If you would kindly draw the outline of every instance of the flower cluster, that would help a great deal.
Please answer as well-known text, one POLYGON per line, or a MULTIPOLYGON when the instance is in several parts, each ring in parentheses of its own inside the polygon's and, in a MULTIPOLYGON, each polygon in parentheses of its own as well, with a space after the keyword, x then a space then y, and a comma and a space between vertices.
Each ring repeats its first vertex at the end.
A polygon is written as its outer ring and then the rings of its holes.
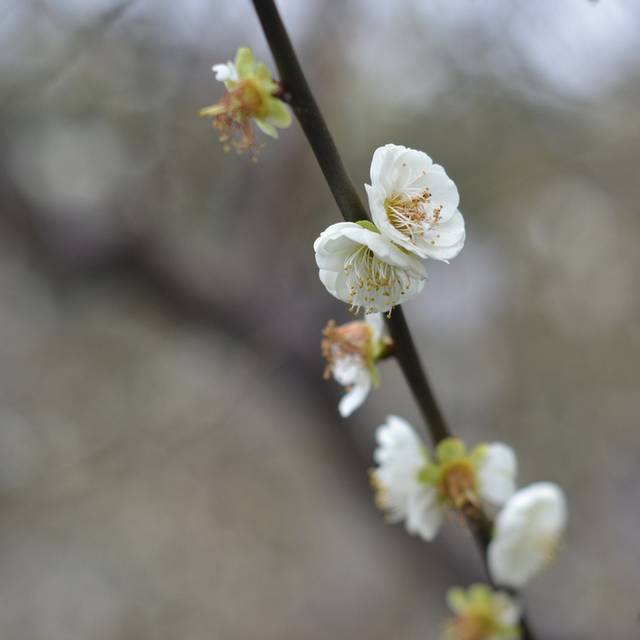
POLYGON ((346 222, 330 225, 315 241, 314 248, 320 279, 333 296, 351 305, 352 310, 364 309, 366 313, 391 313, 393 307, 417 295, 423 288, 427 274, 420 258, 430 258, 446 262, 457 255, 464 245, 465 235, 464 219, 458 209, 459 197, 457 188, 441 166, 434 163, 426 153, 397 145, 389 144, 375 150, 370 169, 371 185, 365 185, 372 221, 346 222))
MULTIPOLYGON (((501 587, 520 589, 551 560, 559 545, 567 517, 564 493, 554 484, 545 482, 537 483, 516 491, 517 462, 513 450, 503 443, 481 444, 469 451, 462 441, 452 437, 441 441, 432 455, 409 423, 396 416, 389 416, 385 424, 379 427, 376 434, 377 444, 374 454, 376 466, 371 472, 371 481, 376 493, 376 502, 391 522, 403 521, 408 532, 429 541, 435 538, 447 514, 462 514, 472 525, 486 513, 497 513, 494 530, 488 550, 488 565, 492 580, 501 587)), ((498 640, 518 637, 513 629, 513 608, 506 607, 509 612, 503 620, 497 613, 505 598, 473 586, 465 598, 456 590, 450 600, 457 617, 449 627, 446 637, 464 640, 498 640)))
POLYGON ((226 152, 233 146, 239 153, 249 149, 255 152, 256 148, 252 127, 252 120, 266 134, 274 138, 278 137, 276 127, 285 128, 291 124, 291 113, 279 97, 281 92, 279 84, 274 80, 267 66, 256 61, 250 48, 242 47, 238 51, 234 62, 214 65, 213 69, 217 80, 224 83, 226 91, 218 103, 201 109, 199 113, 204 117, 211 117, 214 128, 218 130, 220 139, 226 152))

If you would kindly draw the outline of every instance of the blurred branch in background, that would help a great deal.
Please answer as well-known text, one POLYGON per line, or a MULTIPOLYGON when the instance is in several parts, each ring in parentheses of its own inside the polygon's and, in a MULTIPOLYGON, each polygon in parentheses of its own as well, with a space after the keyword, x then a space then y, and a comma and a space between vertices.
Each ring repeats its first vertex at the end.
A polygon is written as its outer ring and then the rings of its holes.
MULTIPOLYGON (((17 78, 16 84, 8 89, 9 100, 4 102, 2 109, 10 114, 24 108, 27 103, 36 100, 39 93, 45 92, 59 82, 64 74, 69 72, 85 52, 95 44, 115 22, 121 19, 137 0, 124 0, 108 8, 104 13, 93 20, 88 27, 75 29, 70 43, 66 43, 62 52, 55 60, 26 78, 17 78)), ((55 21, 56 17, 55 9, 50 8, 47 2, 41 0, 33 3, 34 9, 42 12, 55 21)))

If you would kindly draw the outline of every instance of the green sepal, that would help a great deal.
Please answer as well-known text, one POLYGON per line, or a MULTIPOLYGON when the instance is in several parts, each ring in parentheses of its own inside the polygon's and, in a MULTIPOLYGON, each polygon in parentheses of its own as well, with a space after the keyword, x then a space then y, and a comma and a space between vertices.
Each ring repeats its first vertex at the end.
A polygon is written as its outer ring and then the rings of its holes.
POLYGON ((472 584, 468 590, 468 599, 470 604, 489 606, 491 605, 493 597, 493 590, 485 584, 472 584))
POLYGON ((261 81, 266 82, 270 82, 274 84, 272 76, 270 70, 266 64, 261 62, 256 65, 254 73, 256 77, 258 77, 261 81))
POLYGON ((418 481, 422 484, 432 485, 436 485, 439 481, 440 477, 440 470, 438 466, 432 463, 428 463, 418 471, 417 477, 418 481))
POLYGON ((252 50, 247 47, 240 47, 237 52, 235 62, 236 69, 238 73, 238 77, 242 79, 252 74, 256 64, 252 50))
POLYGON ((380 232, 379 230, 371 221, 367 220, 361 220, 356 222, 356 224, 366 229, 379 234, 380 232))
POLYGON ((450 607, 455 613, 463 613, 467 606, 467 596, 466 592, 463 588, 459 587, 453 587, 448 590, 447 595, 447 600, 450 607))
POLYGON ((274 138, 278 138, 278 133, 275 127, 270 123, 265 120, 261 119, 255 118, 256 125, 266 134, 274 138))
POLYGON ((488 453, 488 445, 484 444, 479 444, 470 452, 469 456, 475 468, 478 468, 484 461, 488 453))
POLYGON ((276 98, 270 98, 268 102, 268 117, 274 125, 280 128, 284 128, 289 127, 292 121, 291 113, 282 101, 276 98))
POLYGON ((464 457, 466 453, 466 448, 464 443, 460 439, 451 437, 443 440, 436 446, 436 452, 438 460, 442 463, 451 462, 464 457))
POLYGON ((369 370, 371 378, 372 386, 377 389, 380 385, 380 378, 378 368, 374 365, 370 365, 369 370))
POLYGON ((499 630, 500 637, 509 638, 509 640, 521 640, 522 636, 521 626, 512 626, 508 627, 502 626, 499 630))

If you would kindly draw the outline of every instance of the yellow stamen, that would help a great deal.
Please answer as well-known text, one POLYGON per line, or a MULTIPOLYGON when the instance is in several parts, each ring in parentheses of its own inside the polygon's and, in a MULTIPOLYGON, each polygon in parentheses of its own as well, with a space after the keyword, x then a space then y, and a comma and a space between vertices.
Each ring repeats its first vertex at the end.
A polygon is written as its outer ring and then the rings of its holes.
POLYGON ((388 303, 390 307, 399 302, 401 297, 405 295, 409 289, 411 282, 404 270, 398 269, 376 257, 372 250, 363 245, 346 259, 344 269, 350 296, 348 302, 355 308, 365 307, 367 313, 375 311, 375 303, 381 295, 384 303, 388 303))
MULTIPOLYGON (((396 229, 413 241, 424 237, 425 231, 425 225, 429 220, 426 205, 431 201, 431 193, 429 189, 425 189, 418 194, 412 197, 397 194, 385 200, 385 209, 390 222, 396 229)), ((437 215, 435 209, 433 218, 429 223, 429 228, 435 227, 439 222, 442 207, 438 207, 437 215)))
POLYGON ((218 130, 220 139, 226 149, 232 147, 240 153, 249 149, 256 153, 257 149, 251 123, 252 118, 263 118, 267 116, 269 95, 262 91, 252 76, 239 82, 233 90, 227 90, 218 103, 202 108, 198 114, 202 117, 211 117, 213 126, 218 130))

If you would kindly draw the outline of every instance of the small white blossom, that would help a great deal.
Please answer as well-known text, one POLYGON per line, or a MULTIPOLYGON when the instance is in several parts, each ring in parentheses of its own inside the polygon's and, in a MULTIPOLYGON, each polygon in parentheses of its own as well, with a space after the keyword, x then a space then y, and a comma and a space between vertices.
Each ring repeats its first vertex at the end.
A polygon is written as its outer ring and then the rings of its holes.
POLYGON ((434 487, 419 482, 419 473, 428 460, 425 448, 409 423, 396 416, 389 416, 385 424, 378 428, 376 435, 378 445, 373 455, 378 467, 371 474, 371 480, 376 492, 376 504, 385 511, 390 522, 398 522, 404 520, 407 531, 412 534, 416 534, 428 541, 434 539, 442 523, 442 512, 438 505, 438 495, 434 487))
POLYGON ((428 257, 446 261, 456 256, 464 246, 465 234, 464 219, 458 209, 459 197, 457 188, 441 166, 433 163, 428 154, 399 145, 388 144, 377 149, 374 153, 370 169, 371 185, 365 185, 373 221, 383 234, 395 243, 423 258, 428 257))
POLYGON ((235 64, 231 61, 229 61, 225 64, 217 64, 213 65, 212 69, 215 75, 217 81, 225 82, 229 80, 235 82, 239 81, 239 76, 235 64))
POLYGON ((372 482, 376 491, 377 505, 387 512, 391 521, 405 520, 407 530, 431 541, 435 537, 447 513, 453 510, 461 512, 471 519, 480 518, 482 509, 500 506, 514 491, 517 466, 514 454, 510 447, 502 443, 482 444, 469 451, 460 439, 446 438, 438 444, 433 459, 408 422, 391 415, 377 433, 378 447, 373 456, 378 466, 372 473, 372 482))
POLYGON ((510 596, 504 592, 494 591, 488 586, 480 584, 474 584, 466 590, 459 588, 451 588, 447 594, 447 601, 455 616, 445 627, 444 640, 517 640, 520 636, 519 622, 521 615, 521 609, 518 603, 510 596))
POLYGON ((377 384, 377 372, 376 363, 390 343, 382 339, 383 323, 381 314, 365 314, 365 321, 355 321, 338 326, 331 320, 323 331, 322 350, 327 363, 325 377, 332 376, 338 383, 347 388, 347 392, 340 401, 338 408, 342 417, 347 417, 363 404, 372 386, 377 384))
POLYGON ((567 516, 566 503, 563 491, 554 483, 543 482, 533 484, 516 492, 505 505, 496 518, 494 536, 488 548, 488 561, 491 574, 497 584, 515 588, 521 588, 552 559, 558 547, 566 524, 567 516))
POLYGON ((330 294, 357 309, 364 308, 366 313, 390 312, 393 307, 415 296, 422 290, 426 276, 424 265, 414 256, 408 254, 381 235, 372 224, 364 221, 360 223, 343 222, 331 225, 315 240, 314 249, 320 279, 330 294))

